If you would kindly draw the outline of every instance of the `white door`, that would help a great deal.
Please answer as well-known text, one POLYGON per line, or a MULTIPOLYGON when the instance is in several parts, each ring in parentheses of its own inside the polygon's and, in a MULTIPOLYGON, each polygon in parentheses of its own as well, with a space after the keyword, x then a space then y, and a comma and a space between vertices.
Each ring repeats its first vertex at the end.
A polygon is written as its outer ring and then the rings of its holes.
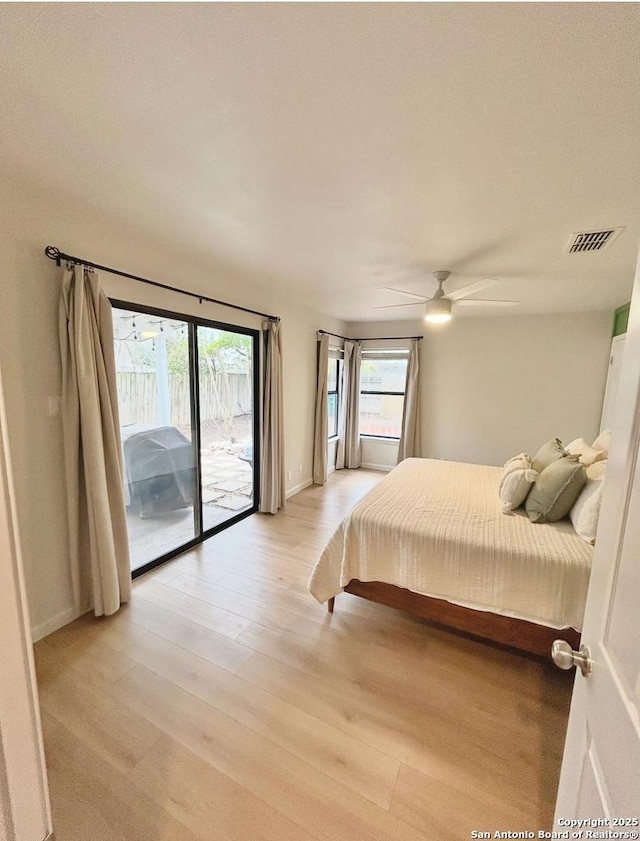
POLYGON ((638 838, 640 811, 640 263, 635 280, 631 311, 612 424, 613 435, 582 637, 591 654, 592 672, 586 677, 577 669, 555 816, 555 831, 569 831, 568 838, 638 838), (568 821, 599 821, 604 822, 594 829, 594 824, 572 825, 568 821), (589 833, 624 833, 598 835, 589 833))
POLYGON ((51 835, 51 820, 29 626, 21 569, 6 436, 6 421, 0 380, 0 583, 0 723, 0 841, 41 841, 51 835))

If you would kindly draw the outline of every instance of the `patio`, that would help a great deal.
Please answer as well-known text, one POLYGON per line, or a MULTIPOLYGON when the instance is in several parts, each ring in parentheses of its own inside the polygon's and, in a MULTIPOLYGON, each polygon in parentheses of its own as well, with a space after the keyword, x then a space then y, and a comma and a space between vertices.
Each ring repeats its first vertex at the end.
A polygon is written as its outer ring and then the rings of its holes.
MULTIPOLYGON (((240 458, 246 452, 246 441, 231 442, 222 440, 217 436, 208 435, 201 452, 202 474, 203 522, 204 531, 212 528, 252 506, 253 502, 252 494, 253 476, 252 464, 240 458)), ((135 570, 154 559, 191 540, 195 537, 193 507, 193 506, 142 518, 135 512, 127 510, 127 521, 129 536, 131 568, 135 570)))

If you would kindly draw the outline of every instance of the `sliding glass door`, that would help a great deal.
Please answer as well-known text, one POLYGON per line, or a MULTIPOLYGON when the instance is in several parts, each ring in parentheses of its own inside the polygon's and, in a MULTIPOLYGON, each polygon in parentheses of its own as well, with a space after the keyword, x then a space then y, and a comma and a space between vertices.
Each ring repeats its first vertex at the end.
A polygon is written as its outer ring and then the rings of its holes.
POLYGON ((249 510, 254 505, 253 460, 253 441, 254 410, 252 341, 249 335, 207 326, 197 326, 200 453, 203 512, 203 526, 205 530, 215 527, 236 514, 249 510))
POLYGON ((117 380, 131 564, 134 577, 256 510, 256 490, 258 482, 256 388, 258 342, 256 331, 194 319, 155 309, 143 309, 112 301, 117 380))

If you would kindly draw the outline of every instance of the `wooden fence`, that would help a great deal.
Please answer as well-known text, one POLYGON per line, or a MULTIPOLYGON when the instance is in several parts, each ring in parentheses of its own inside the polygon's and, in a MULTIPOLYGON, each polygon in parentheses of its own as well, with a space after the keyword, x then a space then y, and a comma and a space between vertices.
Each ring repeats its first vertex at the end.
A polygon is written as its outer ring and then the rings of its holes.
MULTIPOLYGON (((209 420, 227 421, 235 416, 252 413, 252 384, 250 375, 242 373, 200 374, 200 405, 202 422, 209 420)), ((152 373, 117 372, 117 383, 120 419, 121 425, 132 424, 158 424, 156 374, 152 373)), ((169 374, 169 398, 171 410, 171 424, 175 426, 190 426, 189 374, 169 374)))

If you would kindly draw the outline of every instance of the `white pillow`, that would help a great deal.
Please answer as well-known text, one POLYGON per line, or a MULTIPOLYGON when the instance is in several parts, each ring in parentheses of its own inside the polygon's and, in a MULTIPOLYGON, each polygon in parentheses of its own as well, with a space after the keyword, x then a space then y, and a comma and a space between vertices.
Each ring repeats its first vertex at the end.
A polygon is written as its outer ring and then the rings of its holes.
POLYGON ((594 441, 591 446, 595 450, 601 452, 608 452, 610 448, 611 436, 611 429, 603 430, 594 441))
POLYGON ((607 461, 603 460, 595 463, 587 468, 587 480, 584 487, 569 514, 571 521, 576 532, 581 538, 593 545, 595 541, 599 516, 607 461))
POLYGON ((527 453, 523 452, 511 458, 505 463, 504 468, 504 473, 506 473, 509 468, 515 466, 521 466, 522 461, 527 461, 530 466, 531 460, 527 453))
POLYGON ((501 494, 503 485, 510 473, 516 470, 531 468, 531 461, 529 457, 526 453, 522 453, 513 457, 506 462, 504 466, 503 471, 499 485, 499 495, 501 494))
POLYGON ((500 478, 500 483, 498 486, 498 495, 502 489, 502 484, 512 470, 521 470, 522 468, 531 467, 531 461, 529 457, 526 453, 519 453, 521 454, 512 458, 507 461, 502 469, 502 475, 500 478))
POLYGON ((587 467, 603 457, 603 453, 592 447, 586 442, 584 438, 578 438, 565 446, 565 451, 571 455, 577 455, 579 462, 587 467))
POLYGON ((608 462, 608 460, 600 460, 587 468, 587 479, 595 480, 598 479, 603 479, 605 475, 608 462))
POLYGON ((509 460, 505 466, 499 489, 499 494, 503 513, 510 514, 525 502, 530 490, 538 475, 537 471, 531 470, 531 459, 524 453, 509 460))

